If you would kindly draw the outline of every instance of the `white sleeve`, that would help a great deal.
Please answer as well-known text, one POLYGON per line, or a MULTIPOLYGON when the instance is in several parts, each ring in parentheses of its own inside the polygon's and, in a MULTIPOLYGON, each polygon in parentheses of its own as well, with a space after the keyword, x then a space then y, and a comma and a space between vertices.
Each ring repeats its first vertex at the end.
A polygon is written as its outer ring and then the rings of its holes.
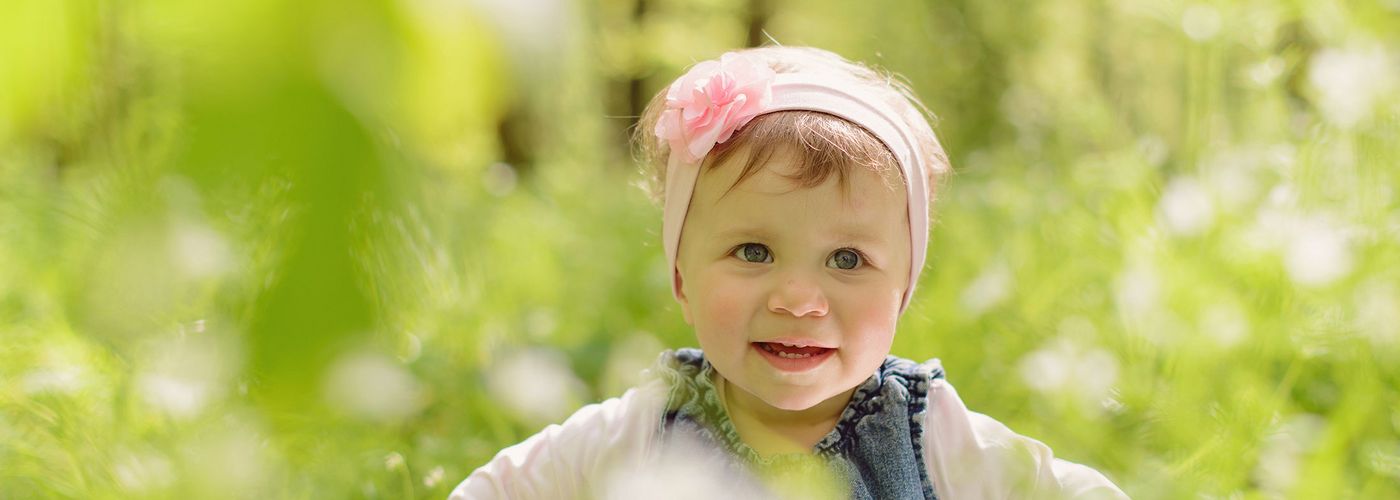
POLYGON ((621 397, 585 406, 560 424, 551 425, 522 442, 502 450, 493 459, 470 474, 450 495, 449 500, 484 499, 562 499, 586 496, 598 486, 591 482, 600 479, 600 472, 606 468, 637 459, 645 454, 657 424, 663 395, 653 383, 627 390, 621 397))
POLYGON ((1055 458, 1047 445, 1035 440, 1015 433, 995 419, 968 410, 952 386, 941 378, 930 382, 923 440, 925 464, 939 498, 956 500, 966 498, 989 499, 1020 498, 1087 498, 1124 499, 1129 498, 1101 473, 1085 466, 1055 458))

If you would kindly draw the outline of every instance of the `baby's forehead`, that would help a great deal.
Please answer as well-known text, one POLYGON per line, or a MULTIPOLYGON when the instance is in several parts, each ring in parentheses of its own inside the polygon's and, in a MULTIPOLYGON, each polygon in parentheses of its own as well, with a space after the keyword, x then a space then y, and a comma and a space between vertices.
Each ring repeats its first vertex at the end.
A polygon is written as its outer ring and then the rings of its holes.
POLYGON ((907 218, 906 195, 902 189, 892 188, 879 173, 859 167, 833 173, 816 185, 809 185, 801 178, 795 177, 793 166, 776 156, 767 162, 756 166, 745 179, 739 166, 731 163, 702 173, 692 199, 691 210, 719 225, 728 226, 750 222, 781 225, 789 221, 806 220, 819 216, 824 225, 869 225, 884 226, 895 223, 904 223, 907 218))
POLYGON ((720 190, 716 197, 725 197, 736 191, 758 194, 777 195, 822 188, 833 183, 846 200, 857 201, 862 197, 903 195, 903 180, 897 168, 881 168, 853 163, 840 158, 805 155, 797 151, 796 147, 779 145, 766 148, 748 147, 706 162, 696 192, 720 190), (868 189, 876 186, 883 189, 868 189))

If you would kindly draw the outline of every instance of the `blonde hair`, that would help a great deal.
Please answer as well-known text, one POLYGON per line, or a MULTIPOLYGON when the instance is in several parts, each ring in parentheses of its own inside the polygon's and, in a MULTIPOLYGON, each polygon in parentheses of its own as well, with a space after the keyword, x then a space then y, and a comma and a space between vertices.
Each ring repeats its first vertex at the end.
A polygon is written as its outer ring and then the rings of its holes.
MULTIPOLYGON (((702 168, 711 169, 723 164, 741 150, 749 154, 734 185, 741 183, 766 163, 777 150, 784 149, 794 156, 796 172, 788 176, 799 187, 821 186, 834 172, 844 187, 848 169, 854 166, 871 170, 889 180, 891 171, 903 183, 894 156, 880 140, 860 126, 842 118, 816 111, 791 110, 769 113, 756 117, 739 130, 727 141, 714 147, 704 160, 702 168)), ((896 75, 853 62, 827 50, 805 47, 768 46, 737 51, 763 61, 776 73, 816 74, 848 80, 851 85, 863 87, 897 111, 917 137, 918 153, 926 159, 929 195, 931 200, 944 174, 950 170, 946 154, 929 124, 932 115, 896 75)), ((647 191, 655 203, 663 204, 667 159, 670 152, 667 142, 656 138, 653 131, 664 107, 668 84, 649 101, 632 134, 634 153, 642 168, 647 191)))

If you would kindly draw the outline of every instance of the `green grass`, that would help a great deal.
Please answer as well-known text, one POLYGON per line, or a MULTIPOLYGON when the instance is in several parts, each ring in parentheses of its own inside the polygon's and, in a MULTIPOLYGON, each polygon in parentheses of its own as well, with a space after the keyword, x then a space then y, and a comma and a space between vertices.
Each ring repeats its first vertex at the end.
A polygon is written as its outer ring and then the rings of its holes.
MULTIPOLYGON (((496 452, 589 402, 618 395, 662 348, 695 345, 669 293, 659 241, 660 213, 641 193, 624 141, 632 80, 649 96, 690 63, 743 44, 746 2, 653 2, 638 19, 634 2, 572 3, 558 15, 510 26, 508 12, 427 2, 240 2, 235 6, 69 0, 0 6, 0 497, 439 497, 496 452), (543 372, 544 388, 524 397, 503 380, 518 369, 543 372)), ((1400 127, 1400 10, 1391 2, 1215 2, 1189 5, 1059 0, 1051 2, 891 2, 877 12, 835 1, 799 9, 777 1, 766 30, 783 43, 818 45, 903 73, 933 111, 956 172, 941 190, 927 268, 893 352, 916 360, 939 356, 968 405, 1107 474, 1135 498, 1393 498, 1400 492, 1400 127)))

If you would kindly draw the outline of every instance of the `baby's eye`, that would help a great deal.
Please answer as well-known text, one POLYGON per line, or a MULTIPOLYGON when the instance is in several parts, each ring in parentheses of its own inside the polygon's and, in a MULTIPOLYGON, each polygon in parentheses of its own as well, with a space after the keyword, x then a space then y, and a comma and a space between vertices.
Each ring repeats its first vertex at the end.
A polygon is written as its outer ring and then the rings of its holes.
POLYGON ((765 245, 754 243, 745 243, 740 245, 734 250, 733 255, 744 261, 754 263, 767 263, 772 261, 771 255, 769 249, 765 245))
POLYGON ((852 249, 847 249, 843 248, 836 251, 830 256, 827 262, 827 266, 844 270, 851 270, 859 267, 862 263, 862 259, 859 253, 852 249))

